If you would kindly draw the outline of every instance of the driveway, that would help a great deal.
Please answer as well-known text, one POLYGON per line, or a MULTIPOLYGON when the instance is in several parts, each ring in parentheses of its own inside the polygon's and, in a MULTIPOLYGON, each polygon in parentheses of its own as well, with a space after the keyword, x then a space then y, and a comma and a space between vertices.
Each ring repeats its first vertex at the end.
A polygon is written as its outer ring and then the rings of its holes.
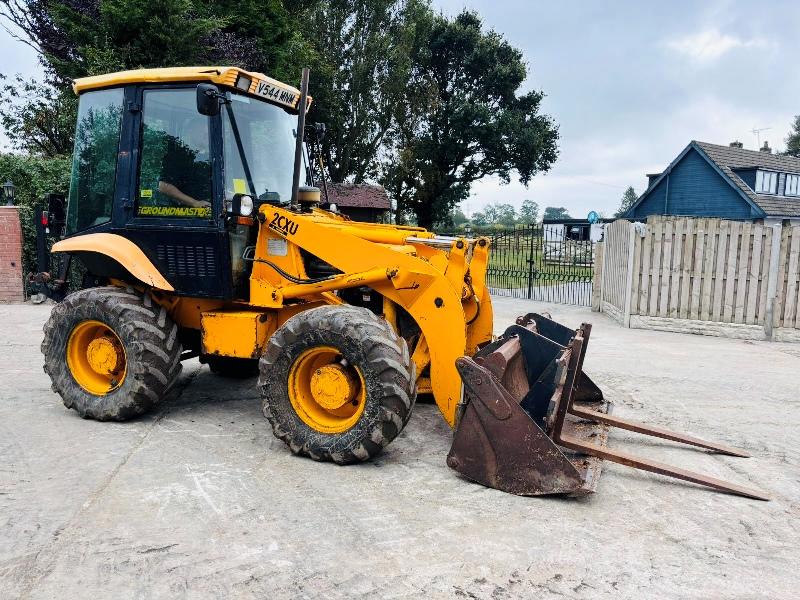
POLYGON ((218 378, 194 360, 185 364, 180 384, 156 413, 122 425, 85 421, 63 407, 42 371, 39 345, 49 306, 0 305, 0 598, 534 598, 797 598, 800 528, 799 396, 800 346, 624 329, 588 309, 501 298, 496 301, 498 331, 518 314, 542 308, 572 327, 585 320, 595 323, 586 369, 617 404, 617 413, 750 450, 754 458, 738 459, 680 447, 665 441, 642 442, 622 431, 611 433, 612 445, 768 491, 773 502, 747 500, 615 465, 606 465, 596 494, 581 500, 515 497, 462 480, 444 464, 451 434, 432 404, 418 404, 405 432, 374 462, 343 468, 295 457, 271 433, 261 411, 254 380, 234 381, 218 378))

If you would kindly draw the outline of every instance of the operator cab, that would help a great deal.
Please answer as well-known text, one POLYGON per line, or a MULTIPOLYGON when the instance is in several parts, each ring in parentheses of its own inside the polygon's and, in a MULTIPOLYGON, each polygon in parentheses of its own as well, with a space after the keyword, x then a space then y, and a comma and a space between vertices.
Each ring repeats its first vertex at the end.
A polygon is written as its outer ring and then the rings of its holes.
MULTIPOLYGON (((251 216, 259 203, 288 204, 291 196, 300 91, 262 75, 228 67, 185 68, 132 71, 76 80, 74 87, 79 96, 78 119, 66 224, 66 235, 108 232, 120 235, 135 243, 181 295, 247 300, 249 265, 241 256, 255 234, 251 216), (245 196, 253 200, 242 205, 234 216, 231 209, 245 196)), ((79 257, 91 273, 105 277, 124 277, 121 266, 102 254, 86 253, 79 257)))

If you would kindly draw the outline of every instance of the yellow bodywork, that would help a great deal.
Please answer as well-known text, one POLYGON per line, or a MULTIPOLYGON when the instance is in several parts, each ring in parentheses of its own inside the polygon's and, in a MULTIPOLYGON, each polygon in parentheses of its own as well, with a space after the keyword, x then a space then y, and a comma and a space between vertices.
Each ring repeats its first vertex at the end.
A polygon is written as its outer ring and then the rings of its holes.
MULTIPOLYGON (((240 75, 248 78, 251 82, 245 92, 297 110, 300 99, 300 90, 257 72, 250 72, 236 67, 224 66, 200 66, 196 67, 180 67, 130 70, 76 79, 72 89, 78 94, 91 90, 130 84, 155 83, 207 82, 234 88, 240 75)), ((311 103, 310 95, 307 102, 307 109, 311 103)))
MULTIPOLYGON (((200 330, 203 354, 243 358, 258 358, 272 333, 293 315, 318 306, 343 303, 337 292, 349 288, 368 286, 383 297, 383 317, 397 330, 398 308, 404 309, 422 330, 410 349, 416 369, 418 392, 431 392, 447 423, 454 427, 457 407, 461 396, 461 381, 454 365, 457 358, 475 353, 480 346, 491 340, 493 320, 491 301, 485 280, 489 249, 488 239, 441 238, 421 228, 353 222, 333 213, 318 209, 299 211, 272 205, 262 205, 253 225, 258 227, 250 281, 249 302, 180 297, 168 292, 173 288, 131 242, 113 234, 89 234, 70 238, 55 245, 53 251, 106 252, 147 286, 156 302, 167 308, 172 318, 183 327, 200 330), (285 277, 284 273, 297 280, 307 279, 301 249, 324 260, 342 273, 319 282, 298 283, 285 277)), ((320 426, 332 432, 343 420, 335 415, 327 421, 309 407, 325 407, 324 397, 335 403, 354 394, 352 379, 328 369, 316 378, 313 388, 298 388, 298 405, 320 426), (340 391, 345 382, 351 387, 340 391)))
MULTIPOLYGON (((383 317, 396 331, 408 326, 409 316, 419 328, 406 337, 416 370, 418 391, 432 393, 447 423, 454 427, 462 386, 454 361, 464 355, 472 355, 492 337, 492 306, 485 279, 489 253, 488 239, 443 238, 419 227, 354 222, 338 214, 310 207, 309 198, 303 195, 304 209, 262 204, 251 226, 257 229, 248 293, 242 299, 226 300, 182 296, 134 243, 121 236, 104 232, 74 236, 53 245, 53 252, 106 254, 125 268, 136 281, 110 281, 115 285, 133 285, 148 293, 183 328, 199 334, 201 354, 251 359, 260 356, 271 335, 293 315, 319 306, 344 303, 341 290, 367 287, 381 295, 383 317), (304 264, 309 253, 339 271, 333 276, 310 280, 304 264)), ((344 370, 322 349, 295 363, 289 376, 294 408, 306 422, 321 431, 342 432, 356 422, 363 410, 365 389, 361 373, 344 370)), ((301 91, 263 75, 232 67, 182 67, 128 71, 79 79, 74 82, 75 93, 127 84, 208 82, 246 92, 257 98, 297 110, 301 91)), ((103 370, 114 361, 114 346, 104 333, 99 341, 80 339, 77 353, 87 382, 108 388, 118 381, 103 370)))
POLYGON ((204 354, 241 358, 258 358, 264 349, 269 338, 276 329, 276 315, 270 312, 258 311, 226 310, 228 311, 207 311, 201 313, 201 332, 202 350, 204 354))
POLYGON ((109 233, 92 233, 78 236, 59 241, 53 245, 51 252, 64 252, 76 254, 83 252, 91 252, 108 256, 123 266, 135 277, 148 286, 159 290, 174 291, 174 287, 167 281, 136 244, 124 237, 109 233))

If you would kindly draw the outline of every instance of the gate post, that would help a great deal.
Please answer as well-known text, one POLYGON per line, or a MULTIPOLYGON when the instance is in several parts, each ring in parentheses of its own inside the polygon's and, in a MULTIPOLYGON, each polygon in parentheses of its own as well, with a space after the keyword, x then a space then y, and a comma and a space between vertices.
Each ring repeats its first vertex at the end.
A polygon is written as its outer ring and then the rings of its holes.
MULTIPOLYGON (((528 256, 528 292, 527 296, 529 300, 532 299, 533 276, 534 264, 534 247, 535 243, 534 228, 535 226, 531 223, 530 228, 529 258, 528 256)), ((544 235, 544 228, 542 231, 544 235)))

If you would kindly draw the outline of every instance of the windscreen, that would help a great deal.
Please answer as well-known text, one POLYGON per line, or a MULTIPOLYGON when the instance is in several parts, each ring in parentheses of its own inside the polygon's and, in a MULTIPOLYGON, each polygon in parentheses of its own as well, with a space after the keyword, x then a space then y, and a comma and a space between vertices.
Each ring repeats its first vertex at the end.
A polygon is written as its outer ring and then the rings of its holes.
POLYGON ((232 198, 235 193, 249 194, 264 200, 287 203, 291 196, 295 143, 296 116, 277 106, 238 94, 230 94, 230 102, 222 106, 225 167, 225 189, 226 199, 232 198))

